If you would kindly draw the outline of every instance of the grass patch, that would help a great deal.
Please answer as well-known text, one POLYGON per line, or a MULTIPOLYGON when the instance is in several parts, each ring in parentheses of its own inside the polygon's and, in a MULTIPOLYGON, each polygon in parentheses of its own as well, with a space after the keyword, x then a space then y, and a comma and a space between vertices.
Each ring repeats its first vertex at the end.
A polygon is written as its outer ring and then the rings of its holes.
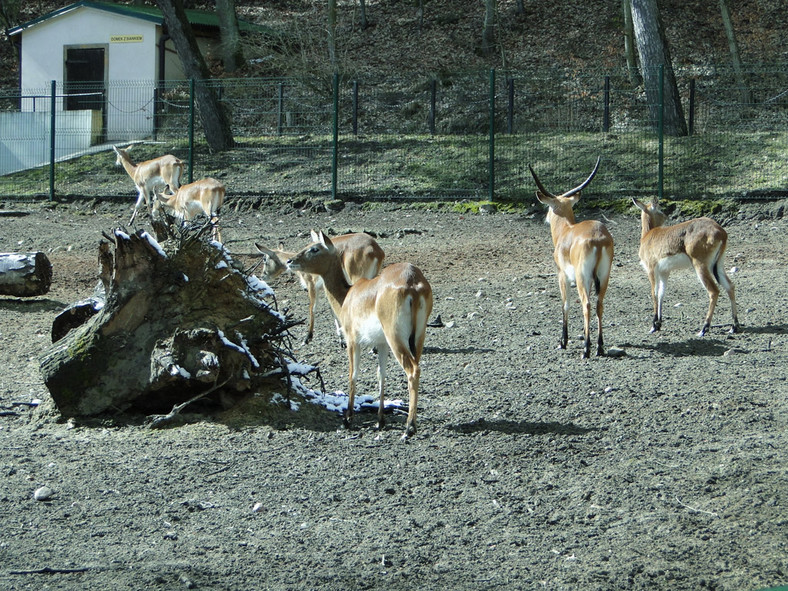
MULTIPOLYGON (((495 204, 512 207, 533 207, 535 186, 527 167, 532 165, 547 188, 557 194, 578 185, 591 170, 598 155, 603 158, 598 175, 585 193, 584 200, 619 207, 615 201, 635 196, 646 200, 657 193, 659 169, 657 160, 658 144, 653 134, 640 132, 627 133, 553 132, 495 136, 495 204)), ((486 135, 380 135, 340 137, 337 153, 337 195, 364 201, 392 197, 410 199, 449 201, 467 199, 469 212, 489 197, 489 147, 486 135)), ((677 201, 714 201, 758 195, 786 195, 788 184, 788 132, 725 133, 665 139, 663 199, 677 201)), ((212 155, 203 141, 195 143, 193 179, 215 176, 228 186, 228 202, 235 195, 331 195, 333 146, 329 135, 238 137, 236 149, 212 155)), ((115 166, 115 157, 109 146, 105 150, 55 164, 55 191, 58 196, 115 196, 133 200, 134 188, 124 169, 115 166)), ((49 169, 44 167, 0 177, 0 195, 41 198, 49 195, 49 169)), ((189 153, 185 140, 136 144, 131 154, 138 162, 170 152, 188 161, 189 153)))

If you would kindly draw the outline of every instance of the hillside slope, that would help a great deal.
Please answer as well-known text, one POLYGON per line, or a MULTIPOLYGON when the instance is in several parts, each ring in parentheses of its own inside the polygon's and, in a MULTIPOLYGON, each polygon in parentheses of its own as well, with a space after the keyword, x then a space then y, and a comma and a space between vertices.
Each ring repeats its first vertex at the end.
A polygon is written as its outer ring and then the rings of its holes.
MULTIPOLYGON (((525 0, 525 14, 517 14, 515 0, 498 0, 497 51, 485 57, 479 49, 484 8, 479 0, 425 0, 422 19, 416 3, 397 0, 367 0, 368 27, 362 30, 357 0, 339 1, 338 34, 338 54, 342 69, 357 72, 391 73, 408 71, 441 72, 470 68, 505 67, 521 70, 557 66, 574 68, 611 67, 624 64, 621 0, 559 0, 525 0)), ((240 76, 274 75, 331 69, 325 44, 325 2, 314 0, 267 2, 237 0, 238 16, 282 30, 279 39, 250 39, 247 48, 248 63, 240 76)), ((730 57, 717 3, 706 0, 661 0, 660 6, 675 65, 728 65, 730 57)), ((730 4, 743 62, 749 66, 784 64, 788 59, 788 15, 783 0, 738 0, 730 4)), ((0 61, 3 65, 0 86, 14 88, 19 74, 10 43, 0 44, 0 61)), ((25 21, 70 3, 66 0, 40 0, 24 3, 19 21, 25 21)), ((213 2, 186 2, 193 7, 213 8, 213 2)), ((221 67, 211 59, 214 73, 221 75, 221 67)))

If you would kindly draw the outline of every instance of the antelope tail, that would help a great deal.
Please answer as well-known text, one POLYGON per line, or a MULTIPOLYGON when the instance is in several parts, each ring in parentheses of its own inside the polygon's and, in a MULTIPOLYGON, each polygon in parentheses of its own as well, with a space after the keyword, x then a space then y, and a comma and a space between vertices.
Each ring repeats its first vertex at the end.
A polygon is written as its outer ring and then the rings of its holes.
POLYGON ((416 341, 420 337, 419 332, 423 330, 426 325, 426 318, 422 318, 424 311, 425 300, 420 296, 410 296, 411 322, 410 331, 408 339, 408 347, 413 357, 417 358, 416 341))

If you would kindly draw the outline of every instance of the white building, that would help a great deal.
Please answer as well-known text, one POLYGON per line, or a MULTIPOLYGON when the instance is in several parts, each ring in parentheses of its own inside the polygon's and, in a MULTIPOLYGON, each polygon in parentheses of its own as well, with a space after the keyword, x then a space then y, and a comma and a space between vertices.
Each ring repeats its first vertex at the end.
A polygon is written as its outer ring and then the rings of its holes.
MULTIPOLYGON (((56 82, 56 109, 60 111, 91 110, 101 129, 93 132, 108 140, 152 132, 154 128, 154 92, 159 82, 185 79, 183 69, 172 42, 166 34, 166 27, 161 11, 153 7, 140 7, 82 0, 11 29, 7 34, 20 43, 21 111, 49 111, 52 80, 56 82)), ((209 60, 219 44, 218 15, 210 12, 187 10, 187 15, 203 55, 209 60)), ((241 31, 256 28, 252 24, 240 21, 241 31)))

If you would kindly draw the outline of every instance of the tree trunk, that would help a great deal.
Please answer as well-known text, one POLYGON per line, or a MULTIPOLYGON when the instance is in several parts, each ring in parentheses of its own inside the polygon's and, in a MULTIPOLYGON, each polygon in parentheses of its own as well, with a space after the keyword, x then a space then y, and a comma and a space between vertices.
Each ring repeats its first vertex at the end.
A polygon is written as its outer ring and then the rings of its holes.
POLYGON ((219 19, 221 42, 222 61, 224 68, 227 73, 234 73, 243 63, 243 56, 240 41, 240 34, 235 6, 235 0, 216 0, 216 9, 219 19))
POLYGON ((234 143, 228 118, 222 104, 214 92, 205 82, 211 77, 200 51, 184 10, 182 0, 156 0, 164 16, 168 32, 174 43, 187 77, 195 80, 195 101, 208 145, 213 151, 222 151, 233 147, 234 143))
POLYGON ((737 83, 740 90, 740 100, 743 105, 748 105, 752 103, 752 96, 745 75, 739 52, 738 45, 730 14, 730 12, 727 0, 720 0, 721 16, 729 46, 732 64, 737 83))
POLYGON ((664 66, 664 130, 668 135, 679 136, 687 135, 687 126, 670 57, 669 49, 665 36, 656 0, 632 0, 632 10, 633 24, 645 88, 653 120, 658 121, 660 108, 659 93, 659 66, 664 66))
POLYGON ((641 81, 637 69, 637 63, 635 51, 635 38, 632 15, 631 0, 622 0, 622 8, 624 27, 624 50, 630 84, 633 88, 637 88, 641 81))
MULTIPOLYGON (((21 0, 0 0, 0 23, 5 31, 18 24, 20 5, 21 0)), ((19 43, 7 35, 5 35, 7 41, 12 49, 18 65, 20 61, 20 57, 19 53, 20 49, 19 43)))
POLYGON ((366 11, 366 0, 359 0, 360 8, 360 13, 361 27, 364 31, 368 26, 366 11))
POLYGON ((36 296, 46 294, 50 288, 52 276, 52 266, 46 255, 40 251, 35 253, 0 253, 0 295, 7 295, 21 297, 36 296))
POLYGON ((488 56, 493 53, 495 46, 495 27, 496 5, 495 0, 484 0, 485 9, 482 36, 482 51, 483 55, 488 56))
POLYGON ((336 70, 337 66, 336 43, 337 6, 337 0, 328 0, 327 27, 328 37, 327 39, 329 58, 332 68, 336 70))
POLYGON ((100 246, 101 279, 106 288, 106 303, 82 325, 65 327, 66 332, 42 357, 40 371, 56 405, 64 416, 93 415, 132 408, 148 412, 159 412, 221 385, 225 391, 244 391, 270 380, 269 374, 276 373, 278 383, 288 371, 284 358, 293 356, 281 346, 288 327, 286 320, 262 300, 270 294, 265 285, 235 268, 226 251, 207 242, 207 224, 197 232, 184 229, 179 237, 160 244, 142 230, 130 235, 119 229, 100 246))

